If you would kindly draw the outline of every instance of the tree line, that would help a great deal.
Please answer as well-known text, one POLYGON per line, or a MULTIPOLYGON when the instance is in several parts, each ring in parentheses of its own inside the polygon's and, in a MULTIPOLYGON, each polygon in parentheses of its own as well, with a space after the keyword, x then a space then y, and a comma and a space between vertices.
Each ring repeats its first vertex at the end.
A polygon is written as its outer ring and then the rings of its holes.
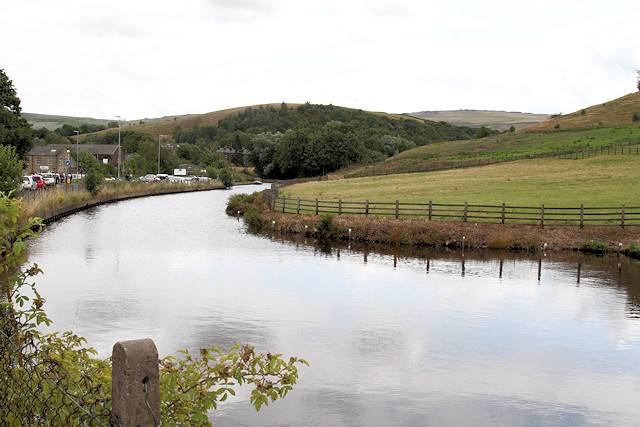
POLYGON ((331 172, 353 164, 378 162, 388 157, 411 148, 439 141, 472 139, 476 136, 477 129, 468 127, 456 126, 447 123, 418 120, 411 118, 393 118, 387 115, 340 107, 307 103, 290 109, 285 102, 278 108, 271 106, 248 107, 243 111, 220 120, 216 126, 195 127, 186 131, 177 125, 173 134, 174 142, 210 148, 226 147, 236 151, 231 161, 236 164, 244 165, 244 157, 241 153, 246 149, 250 164, 255 167, 256 173, 266 178, 288 178, 312 176, 331 172))
MULTIPOLYGON (((18 157, 24 160, 32 145, 62 144, 75 143, 73 139, 77 132, 82 136, 80 144, 120 144, 126 156, 122 174, 142 175, 157 172, 160 150, 160 172, 167 173, 186 164, 198 165, 213 179, 229 171, 229 163, 241 166, 254 166, 257 174, 267 179, 281 179, 321 175, 355 164, 375 163, 406 150, 434 142, 471 139, 478 136, 479 129, 405 117, 398 117, 329 105, 305 104, 292 108, 283 103, 278 107, 270 106, 248 107, 243 111, 223 118, 214 126, 195 126, 189 130, 177 125, 172 134, 164 136, 159 143, 158 136, 131 129, 122 129, 118 138, 118 131, 98 132, 106 128, 102 125, 85 124, 76 127, 66 124, 56 130, 34 129, 19 115, 19 101, 9 78, 2 71, 0 75, 5 107, 0 113, 0 143, 14 146, 18 157), (219 152, 219 148, 230 148, 233 154, 228 161, 219 152)), ((103 175, 117 175, 113 165, 103 165, 103 175)), ((117 121, 107 127, 117 127, 117 121)))
MULTIPOLYGON (((248 107, 243 111, 223 118, 214 126, 195 126, 186 130, 178 125, 171 134, 163 137, 160 149, 161 172, 168 172, 182 164, 188 163, 201 166, 212 177, 217 177, 230 163, 239 166, 254 166, 256 173, 265 178, 278 179, 313 176, 328 173, 353 164, 379 162, 390 156, 415 147, 439 141, 472 139, 477 136, 478 129, 411 118, 393 118, 387 115, 329 105, 305 104, 291 109, 283 102, 278 108, 271 106, 248 107), (218 152, 219 147, 232 149, 233 154, 228 162, 218 152)), ((121 146, 127 157, 126 168, 136 175, 157 171, 158 136, 131 129, 121 130, 121 146)), ((118 132, 92 133, 83 137, 82 144, 118 144, 118 132)))

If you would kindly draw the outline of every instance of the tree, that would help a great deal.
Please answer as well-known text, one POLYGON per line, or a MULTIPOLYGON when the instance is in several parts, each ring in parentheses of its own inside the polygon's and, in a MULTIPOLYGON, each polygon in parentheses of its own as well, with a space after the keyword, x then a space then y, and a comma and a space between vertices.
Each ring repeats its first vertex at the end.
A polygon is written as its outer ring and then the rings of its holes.
POLYGON ((475 138, 476 137, 478 139, 484 138, 490 136, 492 133, 490 129, 484 126, 481 126, 476 132, 475 138))
POLYGON ((220 170, 219 174, 219 178, 222 182, 225 187, 226 188, 230 188, 234 185, 233 179, 232 170, 228 168, 224 168, 220 170))
POLYGON ((9 146, 0 146, 0 192, 9 193, 14 190, 18 189, 22 179, 23 169, 23 163, 18 157, 16 153, 15 147, 9 146))
POLYGON ((640 92, 640 70, 636 70, 637 74, 637 87, 640 92))
POLYGON ((269 132, 257 134, 252 140, 253 148, 249 156, 251 162, 255 167, 255 171, 259 176, 266 177, 276 177, 277 173, 275 161, 275 156, 282 139, 282 135, 279 131, 275 133, 269 132))
POLYGON ((126 172, 132 174, 136 176, 140 176, 144 175, 149 167, 148 162, 144 157, 137 153, 131 155, 125 162, 126 172))
POLYGON ((309 133, 307 129, 298 129, 285 132, 281 139, 274 159, 283 178, 295 178, 302 175, 303 171, 305 155, 309 150, 309 133))
POLYGON ((4 69, 0 69, 0 145, 7 145, 15 147, 17 155, 21 159, 26 159, 28 153, 31 148, 31 127, 27 120, 21 117, 21 113, 20 100, 14 87, 13 83, 5 73, 4 69))
POLYGON ((79 164, 85 172, 85 188, 89 191, 91 195, 96 196, 100 191, 103 185, 102 165, 93 155, 86 150, 81 150, 78 155, 79 160, 79 164))

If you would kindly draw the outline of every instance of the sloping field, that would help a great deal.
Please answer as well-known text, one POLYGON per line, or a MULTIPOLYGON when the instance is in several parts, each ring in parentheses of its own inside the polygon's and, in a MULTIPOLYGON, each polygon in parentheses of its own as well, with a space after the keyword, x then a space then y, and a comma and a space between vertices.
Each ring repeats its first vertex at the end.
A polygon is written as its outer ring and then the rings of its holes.
POLYGON ((606 155, 580 160, 542 159, 520 161, 480 167, 424 173, 401 174, 379 177, 373 177, 303 183, 282 188, 281 195, 311 200, 328 200, 392 202, 396 200, 409 203, 462 203, 496 205, 504 204, 525 206, 578 207, 583 204, 587 207, 640 206, 640 155, 626 154, 622 155, 606 155))
POLYGON ((585 129, 599 127, 609 127, 629 125, 640 122, 634 122, 634 114, 640 115, 640 90, 639 92, 631 93, 611 101, 591 106, 575 112, 557 117, 551 119, 528 127, 522 130, 524 132, 543 132, 576 129, 585 129))

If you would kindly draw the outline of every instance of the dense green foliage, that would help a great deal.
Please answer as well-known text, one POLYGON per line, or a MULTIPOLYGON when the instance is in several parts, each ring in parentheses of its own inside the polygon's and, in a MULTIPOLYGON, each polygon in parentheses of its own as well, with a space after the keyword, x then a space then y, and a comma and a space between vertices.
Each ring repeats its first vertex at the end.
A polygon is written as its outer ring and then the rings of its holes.
MULTIPOLYGON (((39 218, 24 219, 25 202, 0 193, 0 397, 0 420, 9 425, 109 425, 111 408, 111 362, 94 357, 96 350, 85 347, 86 340, 70 332, 58 333, 42 333, 38 326, 52 324, 43 308, 45 301, 37 291, 33 278, 42 272, 37 266, 28 264, 27 240, 37 237, 35 230, 43 225, 39 218)), ((168 356, 160 360, 160 400, 162 425, 210 426, 206 413, 235 393, 236 387, 249 383, 253 388, 249 399, 256 410, 280 398, 284 398, 297 382, 299 365, 307 365, 306 360, 293 357, 286 359, 280 354, 258 354, 252 346, 236 344, 225 352, 216 347, 204 348, 195 356, 183 349, 181 357, 168 356)))
POLYGON ((4 146, 0 145, 0 192, 8 193, 19 188, 22 179, 23 167, 23 163, 18 157, 14 146, 4 146))
POLYGON ((87 191, 89 191, 92 196, 96 196, 100 191, 103 185, 103 178, 104 174, 102 169, 104 165, 99 162, 92 154, 85 150, 81 150, 79 153, 79 164, 83 171, 85 171, 85 187, 87 191))
POLYGON ((21 115, 20 99, 18 97, 12 82, 6 74, 4 70, 0 68, 0 145, 5 146, 14 146, 19 159, 25 159, 27 154, 31 147, 30 125, 21 115))
POLYGON ((284 178, 305 177, 325 174, 358 163, 373 163, 413 147, 440 141, 471 139, 475 134, 475 129, 454 126, 449 124, 401 118, 395 119, 385 115, 332 106, 306 104, 291 110, 284 103, 279 110, 272 107, 248 108, 243 112, 220 120, 218 135, 236 131, 236 135, 252 135, 250 143, 242 145, 250 151, 250 160, 256 169, 256 173, 267 178, 284 178))
MULTIPOLYGON (((370 163, 379 161, 410 148, 434 142, 472 138, 476 133, 476 129, 408 118, 398 118, 341 107, 306 104, 293 109, 282 103, 279 109, 269 106, 249 107, 240 113, 223 118, 214 126, 195 126, 189 130, 177 125, 172 133, 173 145, 167 135, 161 145, 161 172, 168 173, 183 164, 195 164, 205 169, 210 177, 215 178, 229 163, 244 166, 248 162, 255 166, 257 174, 266 178, 286 178, 321 175, 357 163, 370 163), (221 148, 232 150, 227 162, 217 150, 221 148)), ((121 144, 125 153, 130 155, 125 168, 136 175, 157 172, 158 136, 135 130, 126 129, 121 131, 121 144)), ((117 144, 118 132, 108 132, 88 135, 81 142, 99 144, 117 144)), ((55 137, 38 133, 39 140, 47 142, 55 137)), ((56 129, 56 135, 69 133, 70 129, 56 129)))

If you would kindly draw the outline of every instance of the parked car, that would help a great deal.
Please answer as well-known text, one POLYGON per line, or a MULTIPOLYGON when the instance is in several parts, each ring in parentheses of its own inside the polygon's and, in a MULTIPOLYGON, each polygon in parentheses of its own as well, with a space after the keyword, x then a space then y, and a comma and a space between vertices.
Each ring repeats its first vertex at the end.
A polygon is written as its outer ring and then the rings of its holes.
POLYGON ((148 182, 156 182, 160 180, 155 174, 146 174, 145 176, 141 177, 140 178, 141 181, 148 182))
POLYGON ((46 184, 42 176, 38 175, 31 175, 31 177, 36 184, 36 185, 38 189, 42 189, 46 188, 46 184))
POLYGON ((54 174, 50 173, 42 173, 41 175, 46 185, 56 186, 56 179, 54 174))
POLYGON ((20 186, 21 191, 22 190, 33 190, 37 189, 37 185, 36 183, 31 176, 23 176, 23 180, 20 186))

